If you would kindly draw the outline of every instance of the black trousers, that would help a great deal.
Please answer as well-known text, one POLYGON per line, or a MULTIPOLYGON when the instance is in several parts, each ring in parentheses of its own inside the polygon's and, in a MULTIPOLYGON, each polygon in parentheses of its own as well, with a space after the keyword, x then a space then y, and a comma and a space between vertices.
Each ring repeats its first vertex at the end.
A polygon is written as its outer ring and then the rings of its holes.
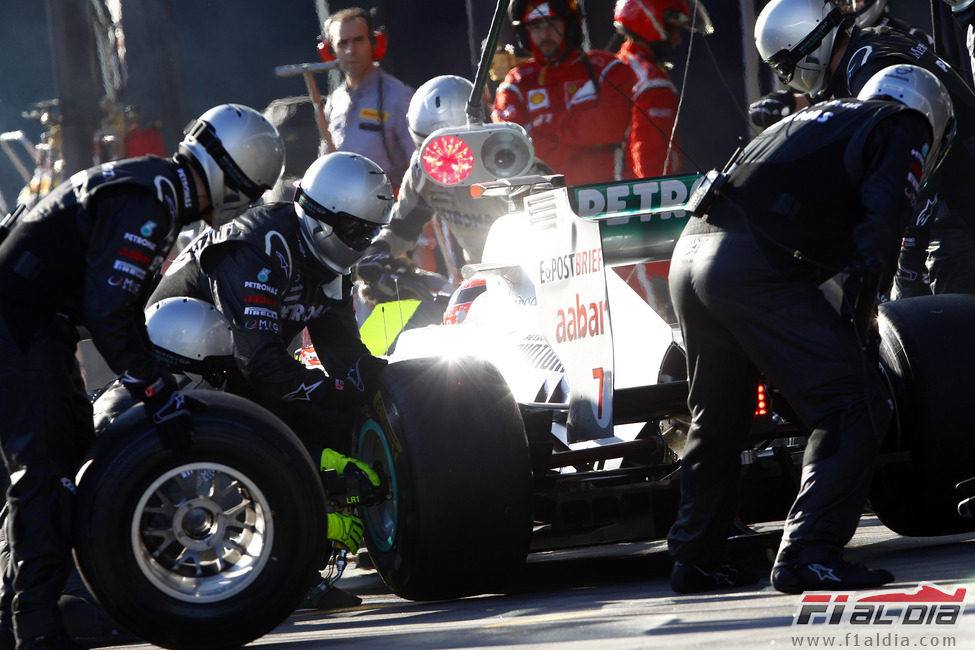
POLYGON ((853 332, 824 297, 815 281, 797 279, 771 264, 740 216, 733 218, 730 227, 681 236, 673 256, 669 282, 687 353, 690 389, 688 400, 692 421, 682 461, 681 500, 678 517, 668 536, 669 548, 675 560, 704 564, 722 560, 725 541, 737 510, 740 457, 753 416, 760 372, 779 389, 812 434, 803 459, 800 491, 787 518, 778 561, 817 561, 840 551, 854 533, 868 491, 871 465, 893 411, 877 368, 863 358, 853 332))
POLYGON ((7 304, 0 308, 0 445, 11 484, 6 493, 8 516, 5 524, 12 560, 0 602, 10 611, 19 640, 63 631, 56 605, 72 566, 72 523, 75 471, 93 439, 92 411, 74 353, 78 338, 74 328, 66 320, 53 314, 36 314, 7 304))

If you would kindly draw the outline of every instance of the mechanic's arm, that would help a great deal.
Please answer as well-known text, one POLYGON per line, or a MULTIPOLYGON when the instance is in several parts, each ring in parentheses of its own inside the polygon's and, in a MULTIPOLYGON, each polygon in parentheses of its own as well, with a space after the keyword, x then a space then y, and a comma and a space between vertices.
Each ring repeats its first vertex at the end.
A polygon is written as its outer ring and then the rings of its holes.
POLYGON ((491 118, 492 122, 513 122, 521 125, 531 134, 530 118, 522 90, 518 86, 520 74, 517 68, 513 68, 507 74, 501 84, 497 87, 491 118))
POLYGON ((642 91, 635 99, 635 104, 632 110, 631 130, 629 136, 630 147, 634 160, 633 174, 637 179, 663 175, 669 148, 670 154, 670 164, 666 165, 668 173, 677 173, 681 165, 680 154, 675 141, 671 146, 670 141, 676 116, 677 106, 677 97, 672 84, 649 87, 642 91))
POLYGON ((317 318, 307 322, 306 327, 319 359, 330 375, 341 378, 346 376, 350 370, 361 357, 372 355, 361 340, 355 315, 352 294, 352 282, 347 275, 343 280, 343 300, 335 301, 317 318))
POLYGON ((420 184, 423 182, 418 153, 414 152, 410 167, 405 175, 391 212, 390 223, 382 228, 375 242, 383 242, 388 247, 390 256, 397 257, 407 253, 415 247, 425 225, 434 215, 434 211, 419 193, 420 184))
POLYGON ((273 400, 298 401, 332 409, 342 404, 346 396, 334 380, 320 371, 306 368, 288 353, 285 342, 280 335, 282 311, 281 298, 289 281, 280 264, 246 245, 217 247, 210 257, 204 258, 204 270, 207 274, 216 308, 230 320, 233 326, 236 362, 246 380, 257 391, 273 400))
POLYGON ((170 373, 155 355, 146 331, 143 307, 155 275, 173 242, 173 219, 158 200, 147 191, 127 191, 100 195, 92 206, 93 229, 87 254, 87 269, 84 284, 84 322, 92 337, 92 341, 114 373, 125 373, 150 383, 160 377, 170 378, 170 373))
POLYGON ((864 167, 864 179, 861 185, 860 202, 866 209, 864 219, 854 227, 855 256, 853 264, 880 264, 883 269, 889 270, 895 268, 901 237, 910 216, 913 202, 919 187, 924 160, 923 154, 931 140, 930 129, 924 117, 908 110, 881 122, 867 140, 863 155, 864 167))

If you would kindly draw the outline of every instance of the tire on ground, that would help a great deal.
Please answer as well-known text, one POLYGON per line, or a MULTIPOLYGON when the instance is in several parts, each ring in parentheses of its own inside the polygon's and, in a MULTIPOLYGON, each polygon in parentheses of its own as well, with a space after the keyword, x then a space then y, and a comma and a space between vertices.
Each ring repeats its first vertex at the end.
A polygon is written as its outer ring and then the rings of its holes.
POLYGON ((443 599, 503 590, 514 572, 523 568, 532 528, 532 473, 526 435, 518 407, 501 375, 490 363, 470 358, 448 360, 423 358, 391 363, 381 374, 381 388, 364 423, 358 428, 356 446, 358 458, 381 466, 390 483, 390 498, 380 505, 363 509, 367 546, 378 571, 392 591, 401 597, 417 600, 443 599))
POLYGON ((880 310, 881 360, 888 373, 894 391, 900 426, 891 428, 882 447, 881 460, 875 471, 870 494, 871 505, 882 522, 898 534, 921 536, 950 534, 975 530, 975 522, 958 516, 957 504, 962 498, 955 490, 956 483, 975 475, 975 437, 969 405, 975 390, 975 340, 971 334, 975 325, 975 295, 946 294, 898 300, 883 304, 880 310))
POLYGON ((208 406, 194 413, 195 440, 189 453, 179 455, 165 449, 138 405, 123 413, 99 436, 78 481, 75 558, 85 580, 97 600, 119 624, 151 643, 172 648, 236 648, 270 631, 294 610, 327 560, 325 497, 318 473, 300 442, 279 419, 255 404, 237 396, 209 391, 187 392, 208 406))

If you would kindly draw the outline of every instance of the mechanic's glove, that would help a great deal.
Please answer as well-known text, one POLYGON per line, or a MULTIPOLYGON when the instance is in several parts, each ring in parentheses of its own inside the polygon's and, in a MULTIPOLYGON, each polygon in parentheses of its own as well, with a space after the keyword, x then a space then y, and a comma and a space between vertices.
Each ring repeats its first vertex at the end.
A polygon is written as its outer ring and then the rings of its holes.
POLYGON ((843 284, 843 296, 840 314, 851 323, 862 347, 865 351, 875 354, 879 347, 879 335, 876 316, 877 292, 883 265, 876 259, 870 259, 864 262, 853 265, 846 269, 847 276, 843 284))
POLYGON ((161 376, 151 382, 142 380, 125 373, 121 378, 121 382, 134 397, 142 401, 146 413, 155 425, 164 447, 179 452, 187 452, 192 443, 194 430, 191 411, 200 409, 204 405, 197 400, 188 397, 176 389, 175 382, 171 376, 161 376))
POLYGON ((397 299, 397 292, 395 283, 396 277, 410 273, 410 266, 404 259, 392 256, 387 245, 383 242, 376 242, 366 252, 355 267, 356 274, 362 284, 359 289, 360 295, 366 300, 373 302, 384 302, 397 299))
POLYGON ((327 538, 340 547, 352 553, 356 552, 361 546, 364 530, 362 521, 354 515, 336 512, 327 514, 327 538))
POLYGON ((380 372, 388 365, 388 361, 383 358, 366 354, 361 356, 349 370, 345 381, 357 390, 370 395, 378 388, 378 377, 380 372))
POLYGON ((766 95, 749 105, 749 117, 754 125, 764 128, 776 123, 794 112, 796 108, 796 99, 792 90, 779 90, 766 95))
POLYGON ((374 487, 379 487, 381 483, 381 479, 375 470, 368 466, 364 461, 346 456, 336 451, 326 447, 321 454, 320 465, 321 470, 335 470, 339 476, 343 476, 346 470, 355 471, 361 471, 368 479, 374 487), (347 466, 353 465, 351 469, 347 466))

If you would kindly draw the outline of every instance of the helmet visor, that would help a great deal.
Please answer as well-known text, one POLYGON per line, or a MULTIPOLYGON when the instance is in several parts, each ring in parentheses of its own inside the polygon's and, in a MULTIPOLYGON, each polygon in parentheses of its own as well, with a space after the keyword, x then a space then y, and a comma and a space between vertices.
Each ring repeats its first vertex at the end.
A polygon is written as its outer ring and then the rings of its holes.
POLYGON ((336 212, 329 210, 312 199, 300 187, 296 187, 295 201, 304 211, 310 217, 329 226, 340 241, 349 247, 357 251, 363 251, 370 245, 381 229, 382 224, 364 220, 345 212, 336 212))
POLYGON ((768 58, 767 63, 782 81, 787 84, 792 81, 798 63, 819 47, 824 39, 831 31, 842 23, 846 17, 841 10, 834 8, 826 16, 823 20, 792 49, 782 49, 772 55, 768 58))
POLYGON ((216 133, 214 127, 205 121, 197 121, 190 130, 189 134, 196 138, 199 143, 214 160, 224 174, 224 181, 227 186, 242 192, 249 198, 251 202, 256 201, 269 187, 259 185, 251 181, 226 150, 216 133))

